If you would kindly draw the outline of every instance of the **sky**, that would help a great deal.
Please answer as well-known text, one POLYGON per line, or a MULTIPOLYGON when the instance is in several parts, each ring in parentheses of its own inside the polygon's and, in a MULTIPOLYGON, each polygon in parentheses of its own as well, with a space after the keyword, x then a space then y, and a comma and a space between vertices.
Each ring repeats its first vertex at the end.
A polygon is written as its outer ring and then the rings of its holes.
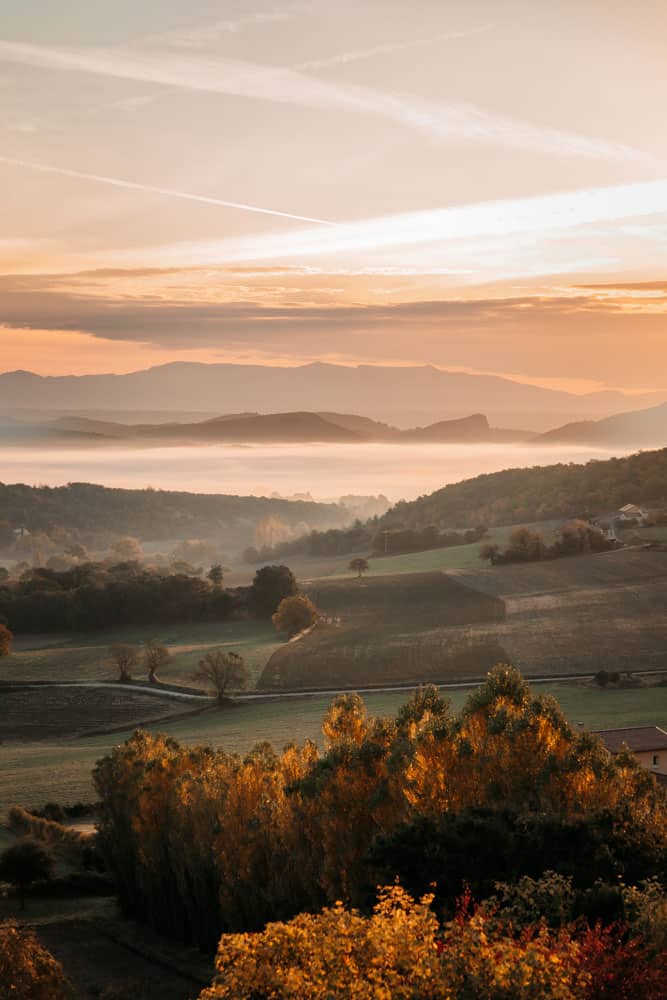
POLYGON ((181 359, 296 365, 317 360, 351 364, 431 364, 455 370, 491 372, 576 392, 615 387, 630 392, 667 389, 667 63, 667 6, 663 0, 561 0, 556 4, 519 0, 336 0, 186 0, 2 0, 0 24, 0 370, 27 369, 45 374, 123 372, 181 359))

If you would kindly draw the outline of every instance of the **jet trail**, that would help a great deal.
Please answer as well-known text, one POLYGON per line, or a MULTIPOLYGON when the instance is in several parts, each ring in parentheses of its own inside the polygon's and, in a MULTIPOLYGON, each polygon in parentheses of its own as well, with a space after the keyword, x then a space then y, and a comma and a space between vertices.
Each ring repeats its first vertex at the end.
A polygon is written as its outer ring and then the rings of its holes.
POLYGON ((19 167, 40 172, 105 184, 124 189, 140 191, 146 193, 192 201, 200 203, 278 217, 325 226, 336 226, 334 222, 252 205, 219 199, 212 197, 156 186, 100 175, 92 174, 35 162, 0 156, 0 163, 5 165, 19 167))

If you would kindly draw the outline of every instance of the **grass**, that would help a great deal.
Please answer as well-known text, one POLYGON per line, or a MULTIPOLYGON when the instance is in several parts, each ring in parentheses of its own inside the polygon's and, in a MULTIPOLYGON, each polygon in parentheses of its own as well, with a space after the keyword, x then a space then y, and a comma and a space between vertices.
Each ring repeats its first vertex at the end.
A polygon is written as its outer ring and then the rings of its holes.
MULTIPOLYGON (((95 762, 124 740, 128 733, 77 739, 0 747, 0 817, 14 801, 27 807, 39 807, 49 800, 64 803, 92 800, 95 795, 90 775, 95 762)), ((176 722, 150 728, 170 734, 185 743, 205 743, 221 747, 230 752, 246 752, 257 742, 267 740, 279 748, 291 741, 315 740, 321 742, 321 721, 331 699, 324 696, 247 703, 219 712, 213 711, 176 722)), ((555 695, 570 721, 594 729, 641 725, 667 725, 667 688, 653 688, 600 690, 583 682, 575 684, 542 684, 534 688, 538 693, 555 695)), ((408 697, 407 691, 363 695, 369 714, 378 715, 393 714, 408 697)), ((449 692, 454 708, 460 708, 467 696, 465 691, 449 692)))
POLYGON ((140 644, 152 637, 167 646, 172 656, 169 666, 160 673, 160 680, 167 683, 195 686, 192 675, 200 658, 212 649, 223 648, 238 652, 244 657, 253 681, 258 677, 273 651, 281 644, 270 622, 241 621, 224 623, 146 627, 131 627, 83 635, 66 636, 55 634, 18 637, 14 643, 12 655, 3 663, 3 679, 10 681, 50 680, 54 681, 113 680, 116 676, 108 656, 110 646, 119 643, 140 644))

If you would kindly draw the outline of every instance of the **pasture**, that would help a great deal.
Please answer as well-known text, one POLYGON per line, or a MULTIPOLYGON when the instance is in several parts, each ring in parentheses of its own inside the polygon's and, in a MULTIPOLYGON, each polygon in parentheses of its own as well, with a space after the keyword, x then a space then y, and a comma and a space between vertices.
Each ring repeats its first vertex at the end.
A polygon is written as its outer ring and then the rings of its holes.
MULTIPOLYGON (((95 762, 127 737, 129 732, 72 739, 50 739, 32 743, 6 743, 0 746, 0 817, 13 802, 29 807, 39 807, 49 800, 64 803, 94 800, 91 772, 95 762)), ((287 743, 311 739, 322 745, 321 722, 332 698, 320 695, 245 702, 220 711, 213 709, 178 721, 147 725, 146 729, 167 733, 185 743, 209 744, 231 752, 246 753, 255 743, 267 740, 279 749, 287 743)), ((667 725, 667 687, 601 690, 584 681, 576 683, 542 684, 534 686, 537 693, 555 695, 571 723, 594 729, 641 725, 667 725)), ((369 714, 377 716, 394 714, 410 695, 405 692, 375 692, 362 695, 369 714)), ((455 708, 460 708, 469 694, 466 690, 446 692, 455 708)))
MULTIPOLYGON (((171 655, 170 664, 158 675, 162 683, 197 686, 192 677, 198 662, 211 649, 221 649, 236 652, 243 656, 251 674, 252 684, 261 673, 271 654, 282 642, 271 623, 253 620, 221 623, 144 627, 131 627, 80 635, 33 635, 19 636, 14 641, 12 654, 2 664, 3 681, 108 681, 118 679, 109 657, 109 647, 115 644, 140 645, 149 639, 155 639, 167 647, 171 655)), ((139 668, 135 673, 136 680, 147 680, 139 668)))
POLYGON ((503 651, 493 637, 492 626, 482 641, 469 638, 469 626, 475 622, 496 623, 504 620, 505 610, 502 599, 472 589, 442 572, 370 577, 366 579, 333 579, 314 582, 305 586, 307 594, 326 617, 298 640, 283 645, 273 653, 258 683, 259 688, 268 690, 363 686, 410 682, 476 679, 481 677, 496 663, 505 659, 503 651))
POLYGON ((667 670, 667 553, 628 548, 611 552, 540 562, 459 571, 457 578, 475 588, 500 597, 506 602, 507 620, 491 630, 485 626, 472 627, 471 633, 480 641, 492 633, 506 651, 509 660, 527 675, 540 675, 593 672, 601 669, 621 671, 667 670))

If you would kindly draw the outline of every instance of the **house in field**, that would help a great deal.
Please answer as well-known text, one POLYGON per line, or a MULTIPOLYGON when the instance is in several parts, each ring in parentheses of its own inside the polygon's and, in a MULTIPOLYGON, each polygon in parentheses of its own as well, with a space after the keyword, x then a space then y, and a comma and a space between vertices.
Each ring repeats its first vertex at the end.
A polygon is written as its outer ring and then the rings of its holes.
POLYGON ((667 731, 657 726, 647 726, 596 731, 597 736, 601 737, 609 752, 614 755, 625 749, 629 749, 644 767, 659 777, 663 776, 667 779, 667 731))
POLYGON ((643 523, 646 518, 647 514, 645 509, 635 504, 629 503, 618 509, 615 515, 615 519, 622 521, 636 521, 643 523))

